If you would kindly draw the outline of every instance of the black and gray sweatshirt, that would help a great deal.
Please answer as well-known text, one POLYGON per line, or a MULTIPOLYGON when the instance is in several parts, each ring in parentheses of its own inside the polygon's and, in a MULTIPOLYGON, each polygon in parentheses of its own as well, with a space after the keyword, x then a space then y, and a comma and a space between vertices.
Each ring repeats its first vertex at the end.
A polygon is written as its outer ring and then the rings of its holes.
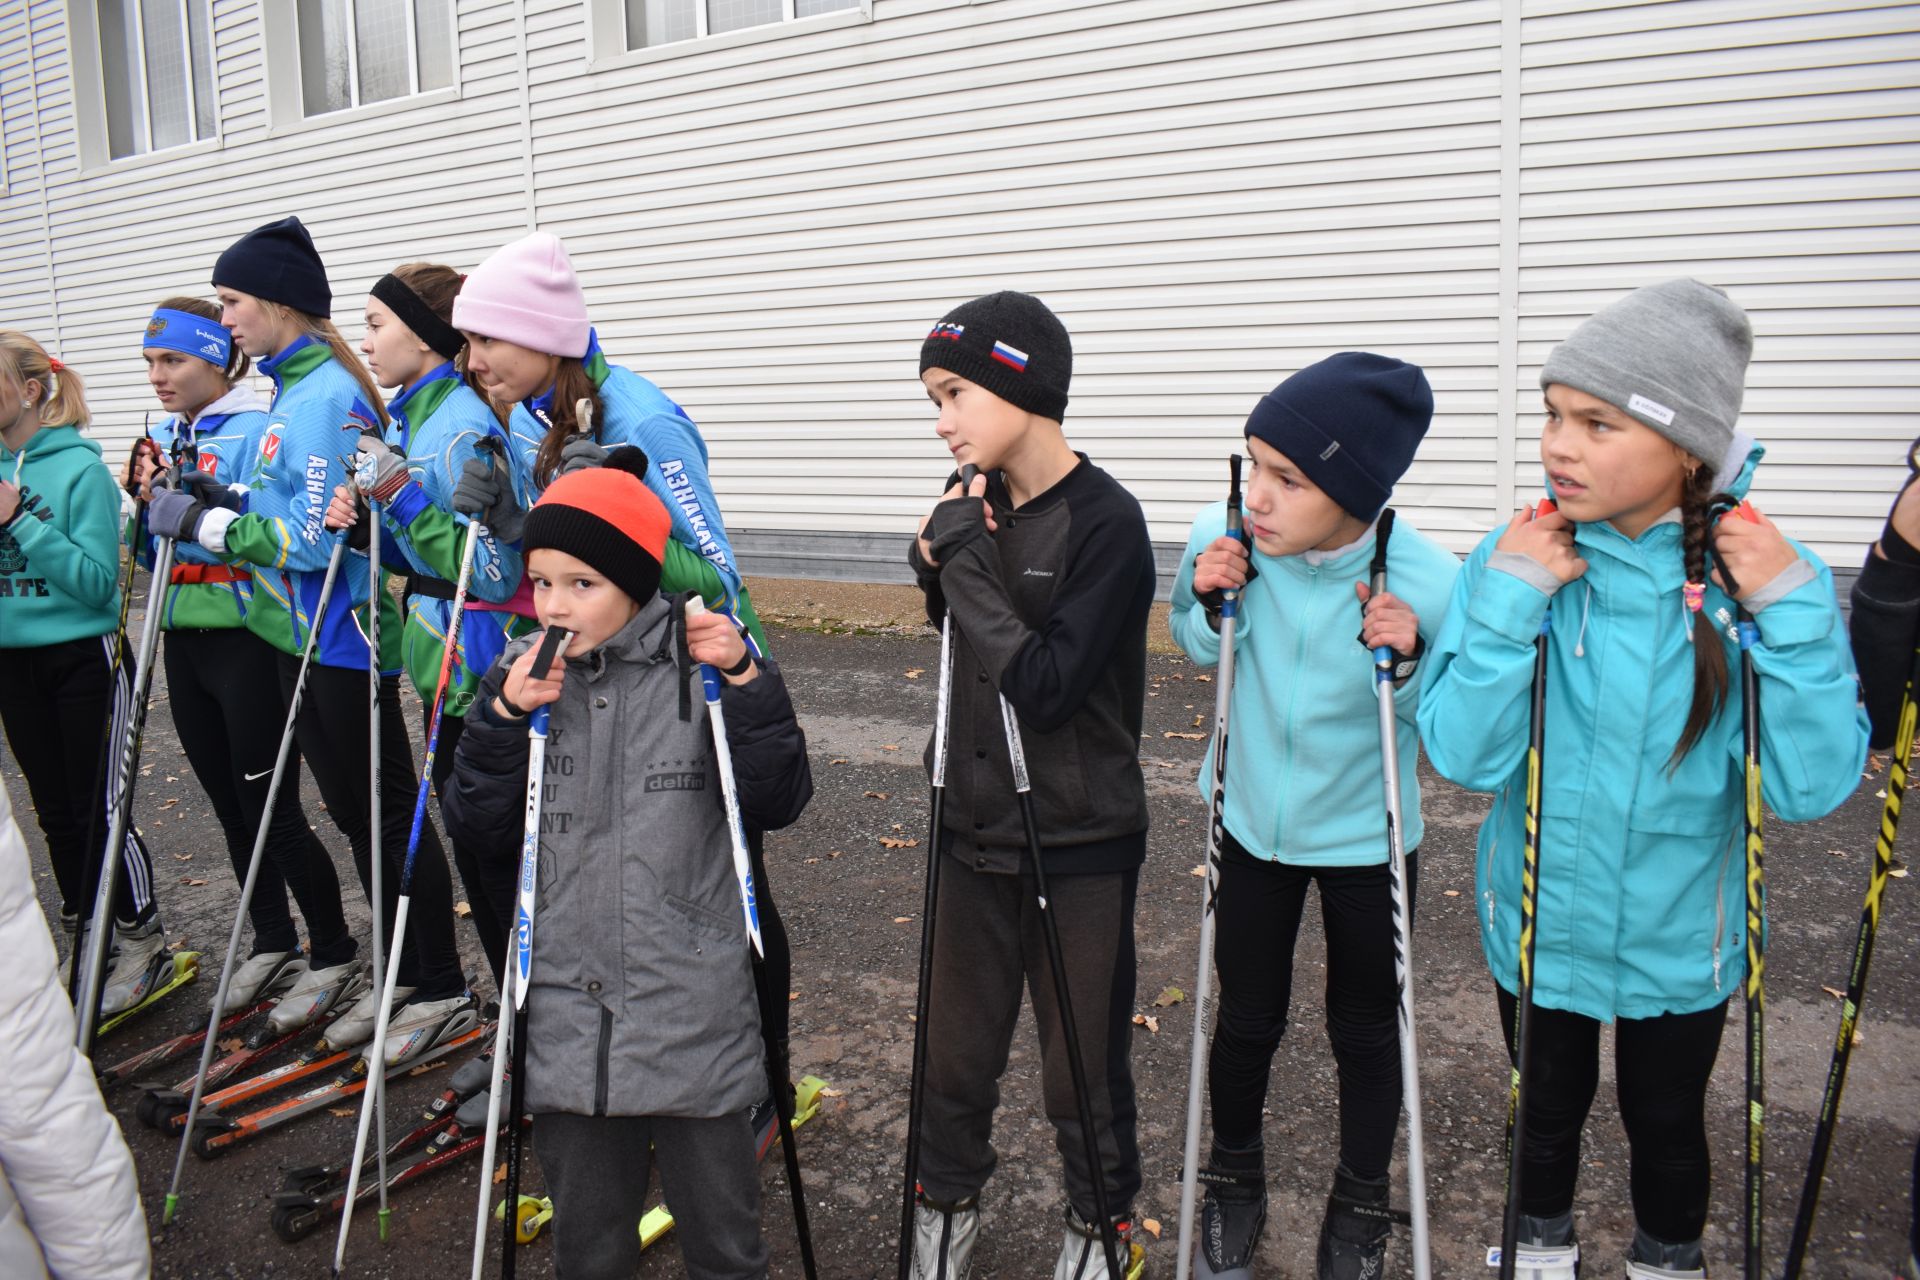
POLYGON ((1144 860, 1148 818, 1139 753, 1145 680, 1146 629, 1157 576, 1141 505, 1115 479, 1082 456, 1077 466, 1048 491, 1014 508, 1001 473, 991 473, 986 491, 999 532, 989 534, 977 499, 941 502, 924 530, 938 568, 925 565, 914 544, 908 554, 935 626, 950 609, 956 634, 943 828, 948 848, 977 870, 1013 874, 1020 869, 1025 842, 999 704, 1003 692, 1020 721, 1040 837, 1050 873, 1084 873, 1128 870, 1144 860))

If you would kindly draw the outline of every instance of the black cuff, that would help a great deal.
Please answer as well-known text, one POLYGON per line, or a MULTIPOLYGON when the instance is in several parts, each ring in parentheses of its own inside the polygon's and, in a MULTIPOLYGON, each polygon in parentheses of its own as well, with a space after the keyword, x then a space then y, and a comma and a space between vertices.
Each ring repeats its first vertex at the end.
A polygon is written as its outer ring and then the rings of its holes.
POLYGON ((532 714, 529 710, 521 708, 516 704, 504 693, 504 685, 495 696, 511 717, 517 721, 526 719, 532 714))
POLYGON ((744 675, 753 667, 754 657, 750 649, 744 653, 742 658, 738 663, 731 667, 721 669, 721 674, 727 677, 736 677, 744 675))

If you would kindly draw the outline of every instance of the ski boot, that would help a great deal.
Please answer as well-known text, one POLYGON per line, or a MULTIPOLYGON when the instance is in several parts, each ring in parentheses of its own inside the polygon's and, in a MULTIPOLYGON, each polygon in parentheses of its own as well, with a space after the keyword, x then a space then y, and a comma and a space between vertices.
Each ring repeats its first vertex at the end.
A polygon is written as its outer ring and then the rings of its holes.
POLYGON ((156 915, 144 925, 128 926, 115 923, 120 952, 108 973, 101 995, 100 1016, 104 1020, 133 1009, 153 994, 170 974, 172 966, 161 924, 156 915))
POLYGON ((1376 1280, 1383 1275, 1386 1246, 1395 1218, 1389 1206, 1389 1185, 1387 1179, 1362 1179, 1355 1175, 1342 1163, 1338 1167, 1319 1238, 1316 1264, 1318 1280, 1376 1280))
POLYGON ((222 1016, 241 1011, 263 999, 291 988, 308 970, 307 962, 298 949, 287 951, 267 951, 252 956, 237 968, 229 982, 226 999, 220 1011, 222 1016))
POLYGON ((1635 1236, 1626 1261, 1626 1280, 1705 1280, 1706 1274, 1701 1242, 1696 1240, 1680 1244, 1671 1244, 1655 1239, 1636 1224, 1635 1236))
POLYGON ((967 1280, 979 1234, 978 1195, 944 1203, 929 1197, 922 1189, 916 1192, 914 1248, 911 1280, 967 1280))
MULTIPOLYGON (((1515 1273, 1518 1280, 1578 1280, 1580 1269, 1580 1250, 1573 1228, 1572 1215, 1569 1211, 1552 1217, 1540 1217, 1522 1213, 1519 1218, 1515 1273)), ((1497 1270, 1501 1264, 1501 1249, 1496 1245, 1487 1250, 1486 1265, 1497 1270)))
MULTIPOLYGON (((301 975, 269 1014, 269 1023, 275 1034, 284 1035, 309 1025, 328 1011, 353 999, 366 989, 368 981, 365 966, 357 959, 344 964, 319 968, 310 967, 301 975)), ((328 1034, 329 1043, 350 1046, 361 1042, 341 1039, 336 1025, 328 1034)))
MULTIPOLYGON (((328 1042, 337 1048, 371 1045, 379 1012, 382 994, 378 984, 369 986, 349 1008, 341 1014, 328 1033, 328 1042)), ((391 1032, 392 1021, 414 992, 415 988, 397 984, 394 989, 392 1011, 389 1016, 389 1036, 391 1032)))
POLYGON ((471 992, 464 991, 457 996, 436 1000, 416 1001, 394 1011, 388 1026, 385 1059, 388 1070, 401 1067, 478 1026, 480 1021, 478 1005, 471 992))
MULTIPOLYGON (((1065 1227, 1061 1249, 1054 1272, 1054 1280, 1112 1280, 1100 1230, 1080 1216, 1070 1202, 1065 1209, 1065 1227)), ((1127 1270, 1125 1280, 1136 1280, 1144 1270, 1144 1247, 1133 1241, 1131 1219, 1126 1215, 1116 1215, 1114 1223, 1122 1266, 1127 1270)))
POLYGON ((1210 1166, 1200 1171, 1196 1179, 1208 1188, 1201 1207, 1193 1268, 1198 1280, 1250 1280, 1253 1273, 1253 1258, 1264 1229, 1268 1208, 1268 1197, 1261 1151, 1229 1152, 1215 1146, 1210 1166))

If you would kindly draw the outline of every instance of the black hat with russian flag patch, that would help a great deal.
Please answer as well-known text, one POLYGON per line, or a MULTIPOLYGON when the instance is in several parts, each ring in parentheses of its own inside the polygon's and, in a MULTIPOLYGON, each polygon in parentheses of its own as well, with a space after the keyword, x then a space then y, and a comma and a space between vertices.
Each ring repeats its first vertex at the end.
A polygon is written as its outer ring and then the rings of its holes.
POLYGON ((919 367, 922 374, 933 367, 955 373, 1024 410, 1057 421, 1064 420, 1072 367, 1072 346, 1065 326, 1039 298, 1024 293, 1001 291, 959 305, 934 325, 923 342, 919 367))

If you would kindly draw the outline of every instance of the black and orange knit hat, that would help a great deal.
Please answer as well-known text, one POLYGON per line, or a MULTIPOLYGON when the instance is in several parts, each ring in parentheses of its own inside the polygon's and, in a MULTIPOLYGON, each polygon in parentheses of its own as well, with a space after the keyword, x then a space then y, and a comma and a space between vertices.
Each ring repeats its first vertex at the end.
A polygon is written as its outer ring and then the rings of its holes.
POLYGON ((609 579, 638 604, 645 604, 658 591, 671 520, 664 506, 640 478, 649 465, 644 453, 636 447, 614 448, 604 466, 579 470, 558 477, 529 511, 525 522, 523 547, 527 554, 542 548, 558 550, 578 559, 609 579))

